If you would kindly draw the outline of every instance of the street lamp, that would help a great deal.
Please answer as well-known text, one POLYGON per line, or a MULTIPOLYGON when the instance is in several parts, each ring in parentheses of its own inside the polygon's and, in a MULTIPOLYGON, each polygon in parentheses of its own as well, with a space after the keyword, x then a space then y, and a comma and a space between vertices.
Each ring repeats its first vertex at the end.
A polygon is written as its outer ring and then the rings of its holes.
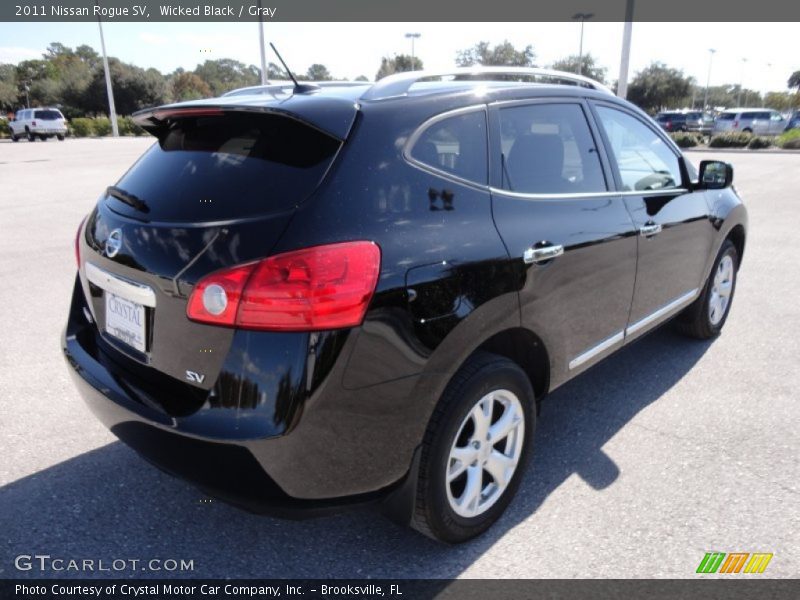
POLYGON ((259 20, 259 45, 261 65, 261 85, 266 85, 268 80, 267 77, 267 68, 265 47, 264 38, 263 16, 262 5, 262 0, 258 0, 259 20))
POLYGON ((711 48, 708 50, 710 54, 709 59, 709 64, 708 69, 707 80, 705 88, 704 100, 703 109, 705 111, 708 105, 708 95, 710 80, 713 57, 716 51, 715 49, 711 48))
POLYGON ((579 56, 578 65, 578 69, 577 74, 580 75, 582 74, 582 67, 583 45, 584 24, 586 20, 590 19, 595 15, 592 13, 582 13, 580 12, 573 15, 572 18, 574 20, 580 20, 581 25, 580 28, 579 56))
POLYGON ((412 70, 415 70, 415 40, 421 37, 421 33, 406 33, 404 38, 411 39, 411 66, 412 70))
POLYGON ((627 97, 629 63, 632 32, 632 24, 634 12, 634 0, 626 0, 625 22, 623 29, 623 34, 619 73, 617 89, 617 95, 623 99, 627 97))
MULTIPOLYGON (((741 94, 743 89, 743 85, 744 77, 745 67, 747 60, 746 58, 742 58, 742 67, 740 81, 739 89, 737 95, 737 107, 743 106, 741 103, 741 94)), ((745 105, 746 107, 747 98, 745 93, 745 105)))
MULTIPOLYGON (((113 138, 119 136, 116 112, 111 79, 109 65, 104 40, 102 25, 100 16, 98 14, 98 22, 103 60, 107 94, 109 106, 109 115, 111 122, 113 138)), ((95 6, 98 7, 98 1, 95 0, 95 6)))

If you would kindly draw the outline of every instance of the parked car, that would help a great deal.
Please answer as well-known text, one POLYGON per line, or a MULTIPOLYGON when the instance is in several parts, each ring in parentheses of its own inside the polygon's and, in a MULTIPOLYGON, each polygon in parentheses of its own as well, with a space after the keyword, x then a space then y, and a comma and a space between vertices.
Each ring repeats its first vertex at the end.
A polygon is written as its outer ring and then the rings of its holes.
POLYGON ((390 75, 374 84, 193 101, 141 111, 133 119, 158 140, 101 198, 79 227, 74 242, 78 269, 62 346, 70 373, 92 411, 119 438, 161 469, 189 480, 203 490, 249 510, 283 515, 316 514, 352 504, 377 503, 389 516, 441 541, 463 542, 485 531, 505 510, 529 465, 539 402, 553 390, 673 317, 682 331, 701 340, 717 336, 727 320, 745 245, 747 217, 726 162, 704 161, 696 169, 651 118, 598 83, 567 73, 503 67, 390 75), (538 85, 509 79, 547 77, 538 85))
POLYGON ((783 116, 778 112, 774 110, 761 108, 763 109, 731 109, 721 112, 716 118, 713 130, 715 134, 733 131, 738 131, 760 135, 777 135, 783 132, 787 123, 783 116))
POLYGON ((60 142, 64 140, 67 130, 66 120, 58 108, 36 108, 34 109, 25 109, 17 112, 14 119, 9 122, 9 128, 11 132, 11 139, 16 142, 22 137, 26 137, 31 142, 35 141, 37 137, 43 141, 51 137, 57 137, 60 142))
POLYGON ((713 128, 713 119, 706 115, 701 111, 662 111, 656 115, 655 120, 665 131, 672 132, 693 132, 705 135, 710 134, 713 128))
POLYGON ((788 131, 792 129, 800 128, 800 110, 794 110, 789 116, 786 120, 786 124, 785 131, 788 131))

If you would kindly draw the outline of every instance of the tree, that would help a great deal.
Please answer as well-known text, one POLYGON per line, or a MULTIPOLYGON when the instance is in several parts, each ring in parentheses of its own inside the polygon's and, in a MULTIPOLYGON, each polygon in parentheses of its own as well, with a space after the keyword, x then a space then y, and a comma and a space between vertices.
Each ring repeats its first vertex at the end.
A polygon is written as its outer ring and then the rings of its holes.
POLYGON ((369 81, 367 77, 363 75, 359 75, 359 76, 355 78, 355 81, 360 82, 367 82, 369 81))
POLYGON ((375 77, 376 81, 381 79, 386 76, 394 73, 421 70, 423 69, 423 62, 418 56, 413 58, 409 55, 401 54, 391 58, 387 57, 382 57, 380 67, 375 77))
POLYGON ((768 92, 765 97, 764 104, 765 107, 780 111, 785 111, 793 108, 800 107, 800 94, 794 94, 787 92, 768 92))
POLYGON ((518 50, 507 40, 502 43, 490 48, 489 42, 482 41, 471 48, 457 52, 456 62, 458 66, 465 67, 476 65, 491 66, 534 66, 535 54, 532 46, 528 45, 523 50, 518 50))
POLYGON ((306 74, 309 80, 316 81, 329 81, 333 79, 330 73, 327 68, 321 64, 316 63, 311 65, 308 69, 306 74))
POLYGON ((206 82, 212 90, 212 94, 217 96, 233 89, 258 85, 260 81, 260 70, 254 65, 247 65, 233 59, 206 60, 202 65, 197 66, 194 73, 206 82))
MULTIPOLYGON (((162 74, 155 69, 144 70, 136 66, 124 63, 113 57, 109 57, 109 69, 113 85, 115 104, 117 112, 122 115, 128 115, 142 108, 162 104, 165 100, 167 94, 166 83, 162 74)), ((103 69, 96 69, 85 94, 83 103, 87 112, 104 113, 108 110, 108 103, 105 84, 105 78, 103 69)))
POLYGON ((581 59, 576 55, 572 55, 554 62, 551 68, 556 70, 574 73, 578 74, 578 66, 580 61, 582 67, 580 74, 605 84, 607 69, 598 65, 594 57, 589 54, 585 54, 581 59))
POLYGON ((682 71, 668 67, 664 63, 654 62, 652 64, 636 74, 628 89, 628 100, 636 104, 644 110, 652 112, 676 106, 691 93, 691 82, 690 78, 685 77, 682 71))
POLYGON ((792 73, 789 78, 787 82, 787 88, 797 88, 798 93, 800 93, 800 70, 799 70, 792 73))
POLYGON ((0 64, 0 109, 3 113, 16 110, 18 103, 18 99, 19 91, 17 86, 16 73, 16 68, 10 64, 0 64))
POLYGON ((172 101, 179 101, 192 100, 209 97, 212 95, 211 89, 207 83, 194 73, 180 72, 176 72, 169 80, 168 86, 172 101))

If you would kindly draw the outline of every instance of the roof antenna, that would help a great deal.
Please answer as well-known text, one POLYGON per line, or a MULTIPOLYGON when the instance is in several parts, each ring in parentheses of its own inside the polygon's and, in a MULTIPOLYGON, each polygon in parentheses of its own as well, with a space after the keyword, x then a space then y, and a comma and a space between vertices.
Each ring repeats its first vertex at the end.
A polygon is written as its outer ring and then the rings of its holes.
POLYGON ((320 87, 314 84, 309 83, 305 84, 300 84, 295 77, 277 50, 273 43, 269 42, 273 51, 283 66, 289 77, 294 82, 294 93, 306 93, 316 91, 320 89, 320 87))

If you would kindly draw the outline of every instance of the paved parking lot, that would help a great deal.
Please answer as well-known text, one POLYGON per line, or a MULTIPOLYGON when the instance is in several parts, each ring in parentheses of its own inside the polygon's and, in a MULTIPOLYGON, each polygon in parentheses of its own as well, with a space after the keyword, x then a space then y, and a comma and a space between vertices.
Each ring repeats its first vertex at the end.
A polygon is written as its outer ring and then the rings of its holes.
MULTIPOLYGON (((47 554, 60 558, 194 560, 193 577, 691 577, 706 551, 775 553, 767 575, 796 577, 800 569, 800 441, 798 416, 800 336, 800 154, 693 154, 695 161, 718 156, 735 164, 737 185, 750 209, 751 231, 735 302, 724 334, 711 344, 686 340, 664 327, 553 393, 542 409, 533 462, 508 513, 486 536, 460 547, 445 547, 395 525, 372 512, 355 512, 316 520, 293 522, 253 516, 216 502, 209 503, 189 485, 158 472, 112 438, 83 405, 67 376, 58 345, 75 273, 73 242, 76 226, 105 186, 114 182, 151 141, 144 138, 10 143, 0 139, 0 419, 0 577, 17 577, 13 559, 20 554, 47 554)), ((123 576, 148 575, 124 570, 123 576)))

